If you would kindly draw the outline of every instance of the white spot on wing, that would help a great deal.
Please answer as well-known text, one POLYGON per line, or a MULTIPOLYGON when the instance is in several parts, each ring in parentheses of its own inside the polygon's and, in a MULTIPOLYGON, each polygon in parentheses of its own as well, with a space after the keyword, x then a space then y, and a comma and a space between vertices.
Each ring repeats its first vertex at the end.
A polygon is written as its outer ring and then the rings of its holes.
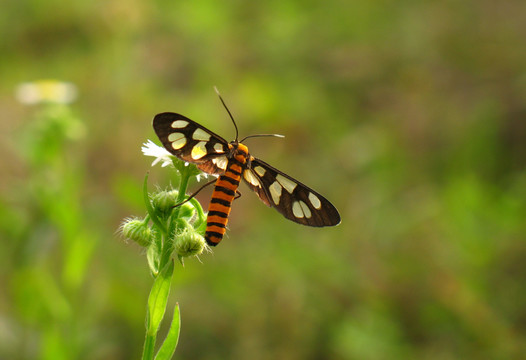
POLYGON ((310 218, 312 214, 308 206, 302 201, 295 201, 292 206, 292 210, 295 217, 300 218, 310 218))
POLYGON ((299 202, 295 201, 292 206, 293 213, 295 217, 299 218, 303 218, 304 216, 304 214, 301 206, 299 202))
POLYGON ((183 128, 187 126, 189 124, 188 121, 182 120, 177 120, 173 122, 172 121, 171 127, 174 128, 183 128))
POLYGON ((303 201, 299 201, 299 203, 304 214, 306 218, 310 218, 312 214, 308 206, 303 201))
POLYGON ((196 140, 203 141, 207 141, 210 139, 211 135, 202 129, 201 128, 197 128, 194 132, 192 136, 193 139, 196 140))
POLYGON ((283 176, 279 174, 276 177, 276 179, 288 192, 292 194, 297 185, 296 183, 283 176))
POLYGON ((174 132, 168 135, 168 141, 170 141, 173 149, 178 150, 182 148, 186 143, 186 138, 184 134, 176 132, 174 132))
POLYGON ((192 159, 197 160, 201 158, 207 154, 206 149, 206 142, 203 141, 198 143, 192 148, 191 155, 192 159))
POLYGON ((282 191, 282 186, 276 181, 269 186, 269 188, 273 202, 277 205, 279 204, 282 191))
POLYGON ((246 181, 253 185, 253 186, 260 187, 260 183, 258 179, 254 175, 251 170, 245 170, 243 174, 246 181))
POLYGON ((185 138, 185 135, 181 133, 175 132, 168 134, 168 140, 171 142, 179 140, 181 138, 185 138))
POLYGON ((225 171, 228 163, 226 156, 221 156, 219 157, 213 158, 212 161, 217 167, 225 171))
POLYGON ((222 144, 220 143, 216 143, 213 148, 214 148, 214 150, 218 153, 224 153, 224 149, 222 144))
POLYGON ((263 177, 266 171, 263 167, 259 166, 255 166, 257 167, 254 167, 254 171, 260 176, 263 177))
POLYGON ((308 198, 310 202, 313 206, 314 208, 319 209, 321 208, 321 202, 318 197, 311 192, 310 192, 308 196, 308 198))

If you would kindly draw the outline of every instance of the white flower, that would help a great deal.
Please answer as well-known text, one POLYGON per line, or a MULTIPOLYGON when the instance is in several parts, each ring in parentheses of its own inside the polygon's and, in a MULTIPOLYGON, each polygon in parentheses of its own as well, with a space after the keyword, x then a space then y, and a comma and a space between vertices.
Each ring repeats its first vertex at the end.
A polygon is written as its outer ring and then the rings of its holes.
POLYGON ((18 85, 16 89, 16 97, 21 103, 31 105, 42 103, 47 103, 68 104, 74 101, 77 97, 77 87, 72 83, 52 79, 48 80, 40 80, 32 82, 25 82, 18 85))
POLYGON ((219 176, 214 174, 201 173, 197 175, 196 176, 196 181, 199 182, 201 181, 201 176, 203 179, 207 179, 209 174, 210 175, 217 177, 219 176))
POLYGON ((169 153, 166 149, 162 147, 157 145, 150 140, 148 142, 143 144, 141 150, 145 156, 152 156, 156 158, 152 163, 152 166, 156 165, 157 163, 162 162, 161 166, 164 167, 171 165, 173 165, 172 161, 173 155, 169 153))

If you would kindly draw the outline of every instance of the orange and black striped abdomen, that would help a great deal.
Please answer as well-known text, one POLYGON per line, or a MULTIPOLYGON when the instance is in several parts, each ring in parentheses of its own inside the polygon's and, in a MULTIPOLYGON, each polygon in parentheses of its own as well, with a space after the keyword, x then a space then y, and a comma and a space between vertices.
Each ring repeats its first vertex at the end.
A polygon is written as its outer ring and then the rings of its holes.
POLYGON ((242 173, 248 157, 248 149, 242 144, 238 144, 233 153, 233 155, 229 160, 224 174, 217 179, 208 210, 207 225, 205 239, 208 245, 215 246, 221 241, 225 233, 232 202, 235 198, 236 192, 240 182, 242 173))

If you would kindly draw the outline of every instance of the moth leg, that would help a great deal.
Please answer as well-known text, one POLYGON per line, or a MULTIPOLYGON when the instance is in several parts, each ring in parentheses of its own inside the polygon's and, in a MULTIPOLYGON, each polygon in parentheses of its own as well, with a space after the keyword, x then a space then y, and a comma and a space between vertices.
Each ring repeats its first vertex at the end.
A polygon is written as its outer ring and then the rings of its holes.
POLYGON ((214 178, 214 179, 208 182, 202 186, 196 191, 191 195, 183 201, 173 206, 173 208, 180 206, 187 202, 193 198, 202 190, 206 187, 216 182, 218 180, 214 178))
POLYGON ((236 190, 236 196, 234 197, 234 201, 235 200, 241 197, 242 194, 241 193, 239 190, 236 190))

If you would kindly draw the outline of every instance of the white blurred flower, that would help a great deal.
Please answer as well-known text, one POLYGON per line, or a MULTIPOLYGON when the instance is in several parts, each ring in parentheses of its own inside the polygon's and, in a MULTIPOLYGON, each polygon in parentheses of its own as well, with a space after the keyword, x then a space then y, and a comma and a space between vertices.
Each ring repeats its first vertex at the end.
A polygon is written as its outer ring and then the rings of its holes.
POLYGON ((166 149, 162 147, 157 145, 150 140, 148 142, 144 143, 141 149, 145 156, 151 156, 157 158, 152 162, 152 166, 153 166, 160 162, 162 167, 167 167, 165 166, 173 165, 172 161, 173 155, 169 153, 166 149))
POLYGON ((77 88, 72 82, 64 82, 51 79, 49 80, 40 80, 32 82, 27 82, 19 84, 16 89, 16 97, 21 103, 31 105, 42 103, 47 103, 68 104, 74 101, 77 97, 77 88))

